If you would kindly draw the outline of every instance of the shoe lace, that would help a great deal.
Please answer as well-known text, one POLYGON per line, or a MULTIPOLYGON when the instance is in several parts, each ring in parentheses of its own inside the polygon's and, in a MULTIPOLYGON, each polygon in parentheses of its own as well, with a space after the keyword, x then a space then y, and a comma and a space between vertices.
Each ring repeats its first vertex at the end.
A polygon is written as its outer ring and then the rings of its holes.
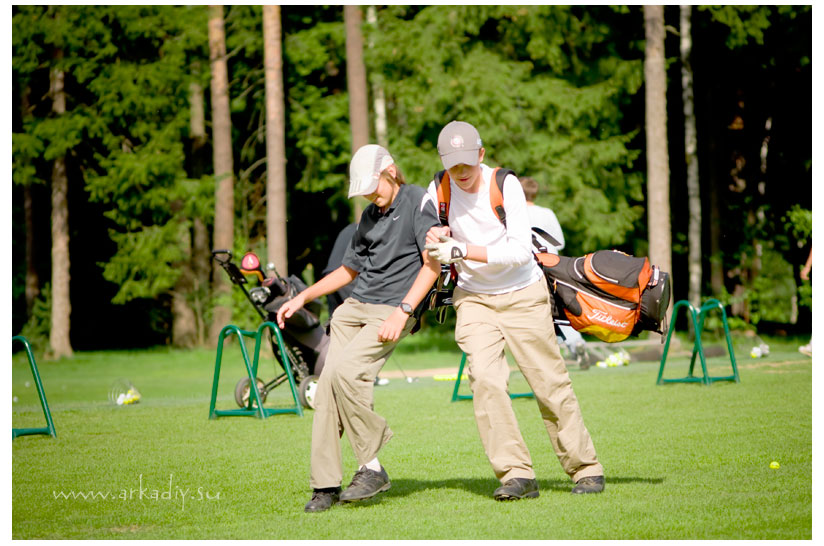
POLYGON ((360 469, 354 474, 351 482, 349 487, 360 485, 367 480, 367 474, 369 471, 369 469, 360 469))

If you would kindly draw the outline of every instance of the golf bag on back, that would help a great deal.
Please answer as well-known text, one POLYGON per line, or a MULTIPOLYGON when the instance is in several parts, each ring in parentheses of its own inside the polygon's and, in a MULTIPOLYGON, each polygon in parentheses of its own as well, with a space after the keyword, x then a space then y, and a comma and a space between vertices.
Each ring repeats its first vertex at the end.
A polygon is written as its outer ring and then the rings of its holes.
POLYGON ((669 304, 671 292, 668 273, 660 271, 658 267, 650 264, 648 258, 631 256, 616 250, 600 250, 581 257, 567 257, 548 253, 542 240, 547 236, 542 230, 533 228, 533 248, 536 258, 541 265, 555 299, 554 308, 562 310, 563 315, 576 330, 590 334, 606 342, 618 342, 648 329, 665 335, 667 329, 666 312, 669 304))

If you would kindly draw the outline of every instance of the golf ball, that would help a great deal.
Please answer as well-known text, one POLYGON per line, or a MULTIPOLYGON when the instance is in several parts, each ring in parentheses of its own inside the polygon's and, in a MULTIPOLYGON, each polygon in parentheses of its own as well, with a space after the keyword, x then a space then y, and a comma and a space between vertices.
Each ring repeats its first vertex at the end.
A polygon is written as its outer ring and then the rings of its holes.
POLYGON ((775 461, 772 461, 769 466, 770 466, 771 469, 779 469, 780 467, 780 466, 779 462, 775 461))

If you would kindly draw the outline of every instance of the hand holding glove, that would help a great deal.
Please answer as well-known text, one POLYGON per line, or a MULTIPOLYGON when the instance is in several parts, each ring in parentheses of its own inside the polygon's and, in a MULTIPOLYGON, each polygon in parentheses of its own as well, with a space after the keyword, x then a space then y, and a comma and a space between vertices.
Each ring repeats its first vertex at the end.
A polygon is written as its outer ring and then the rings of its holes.
POLYGON ((451 264, 459 261, 465 258, 467 254, 467 247, 466 243, 459 242, 445 235, 439 235, 439 243, 432 243, 425 245, 425 249, 429 251, 429 255, 443 264, 451 264))

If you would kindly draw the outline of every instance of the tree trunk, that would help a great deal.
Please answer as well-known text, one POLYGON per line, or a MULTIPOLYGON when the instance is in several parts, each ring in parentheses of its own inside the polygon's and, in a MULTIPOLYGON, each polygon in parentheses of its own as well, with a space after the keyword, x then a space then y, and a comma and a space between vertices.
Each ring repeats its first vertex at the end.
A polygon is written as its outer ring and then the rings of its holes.
MULTIPOLYGON (((70 274, 68 204, 67 200, 68 186, 65 157, 58 157, 53 164, 51 199, 52 203, 51 220, 52 248, 52 274, 51 278, 52 300, 50 337, 51 358, 71 357, 73 353, 70 341, 70 316, 71 312, 70 291, 70 274)), ((64 88, 64 72, 59 68, 52 68, 50 75, 50 91, 52 99, 52 110, 57 117, 63 115, 67 109, 64 88)), ((58 64, 63 56, 62 50, 55 51, 55 60, 58 64)))
MULTIPOLYGON (((34 254, 35 245, 34 242, 34 221, 32 189, 30 185, 23 186, 24 200, 24 208, 25 228, 26 236, 25 240, 26 262, 25 294, 26 304, 26 313, 27 319, 31 318, 32 311, 35 301, 39 294, 39 278, 36 267, 36 262, 34 254)), ((29 101, 30 88, 26 86, 21 95, 21 117, 24 121, 29 115, 30 106, 29 101)))
MULTIPOLYGON (((193 224, 192 228, 193 236, 191 267, 193 279, 191 306, 195 316, 196 324, 195 329, 196 343, 199 347, 206 343, 206 330, 205 311, 209 293, 209 279, 210 259, 208 231, 205 222, 198 215, 192 219, 193 224)), ((198 81, 192 81, 189 88, 190 92, 190 121, 191 155, 192 159, 190 175, 197 180, 207 172, 207 160, 205 152, 205 146, 207 137, 205 126, 205 109, 203 89, 198 81)), ((196 77, 200 74, 200 65, 196 61, 193 65, 193 71, 196 77)))
MULTIPOLYGON (((383 79, 380 74, 373 74, 372 83, 372 100, 375 110, 375 137, 380 145, 386 148, 390 147, 388 141, 386 134, 386 99, 383 92, 383 79)), ((378 24, 378 15, 375 6, 369 6, 366 10, 366 21, 375 28, 378 24)), ((370 38, 369 43, 369 48, 372 49, 372 41, 370 38)))
POLYGON ((176 347, 190 348, 197 344, 196 320, 195 312, 189 304, 192 297, 194 282, 194 277, 191 262, 192 247, 191 242, 191 235, 188 228, 181 228, 181 244, 184 248, 186 253, 184 261, 178 265, 181 274, 172 293, 172 345, 176 347))
POLYGON ((667 139, 666 92, 667 87, 665 61, 664 42, 665 35, 663 6, 651 6, 645 5, 643 9, 645 22, 646 50, 644 69, 645 79, 646 121, 646 132, 648 188, 647 210, 650 251, 650 260, 664 271, 672 273, 670 209, 669 196, 669 165, 667 139))
MULTIPOLYGON (((382 78, 381 74, 373 74, 372 90, 373 94, 373 102, 375 114, 375 133, 378 144, 388 149, 387 124, 385 98, 382 78)), ((367 7, 367 22, 375 28, 377 25, 377 19, 376 10, 374 4, 367 7)), ((369 44, 370 49, 373 46, 371 38, 369 44)))
POLYGON ((283 71, 281 36, 281 19, 279 6, 263 6, 264 59, 265 79, 267 176, 266 196, 267 200, 267 251, 268 261, 273 263, 281 276, 288 276, 286 217, 285 126, 283 71))
MULTIPOLYGON (((210 6, 208 28, 211 71, 211 88, 213 139, 213 165, 216 184, 214 229, 213 242, 214 248, 232 250, 233 246, 234 201, 233 188, 233 166, 230 112, 228 90, 228 75, 223 13, 223 6, 210 6)), ((231 305, 230 286, 220 266, 213 262, 213 280, 215 303, 210 332, 210 345, 216 346, 221 329, 230 323, 232 314, 231 305)))
MULTIPOLYGON (((361 147, 369 143, 368 94, 365 66, 363 56, 363 40, 361 30, 361 13, 359 5, 344 5, 344 16, 346 39, 347 86, 349 97, 349 108, 353 155, 361 147)), ((354 221, 359 220, 363 207, 362 200, 356 199, 353 202, 354 221)))
POLYGON ((681 55, 682 91, 685 131, 685 157, 687 169, 687 183, 689 218, 688 229, 688 268, 689 276, 688 299, 696 308, 701 306, 702 258, 702 216, 697 152, 697 138, 694 105, 693 71, 691 65, 691 14, 692 6, 683 4, 680 8, 680 26, 681 34, 680 47, 681 55))
POLYGON ((31 318, 31 315, 35 301, 39 294, 39 277, 36 268, 34 254, 34 230, 33 207, 32 191, 30 186, 26 185, 23 189, 24 195, 24 205, 26 237, 25 243, 26 251, 26 270, 25 287, 26 309, 27 318, 31 318))
MULTIPOLYGON (((721 246, 721 220, 720 195, 721 187, 719 183, 716 169, 711 169, 709 183, 710 199, 710 216, 709 220, 710 228, 710 280, 713 297, 720 298, 725 288, 724 277, 723 258, 721 246)), ((716 137, 710 134, 710 160, 713 165, 718 154, 717 153, 716 137)))

